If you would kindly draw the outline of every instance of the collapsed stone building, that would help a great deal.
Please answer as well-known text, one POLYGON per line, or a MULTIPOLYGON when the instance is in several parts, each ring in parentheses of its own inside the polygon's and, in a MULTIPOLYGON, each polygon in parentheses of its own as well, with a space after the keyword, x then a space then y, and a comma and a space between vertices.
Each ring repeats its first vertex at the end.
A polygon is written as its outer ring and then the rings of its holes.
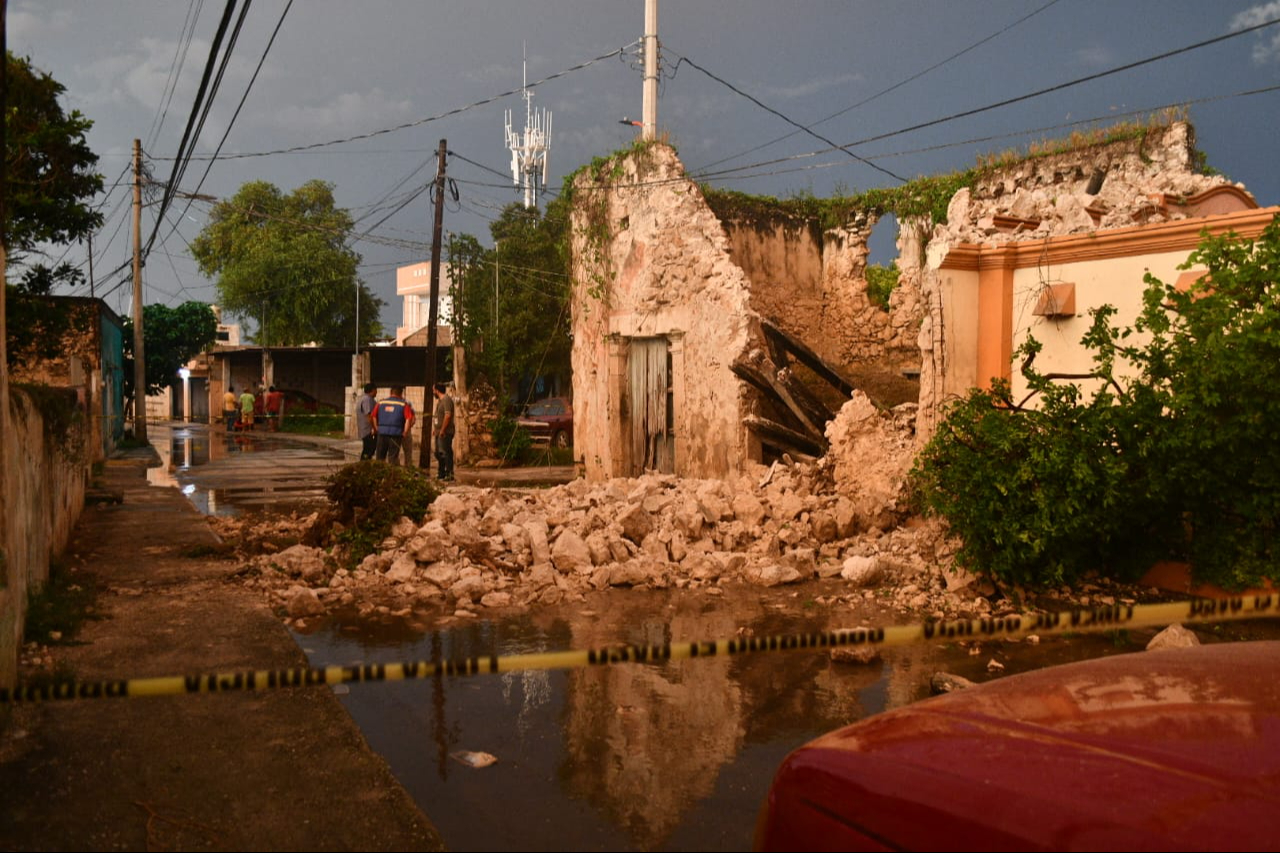
MULTIPOLYGON (((638 475, 649 469, 691 477, 729 479, 788 453, 793 457, 856 454, 833 464, 859 471, 882 460, 856 436, 884 410, 910 400, 897 414, 915 431, 915 447, 933 433, 944 401, 1001 377, 1019 386, 1010 358, 1019 340, 1033 332, 1047 343, 1038 367, 1053 370, 1088 364, 1078 341, 1089 323, 1089 308, 1116 303, 1124 322, 1139 309, 1145 269, 1170 282, 1196 276, 1177 269, 1207 230, 1256 236, 1278 210, 1261 208, 1241 186, 1200 172, 1191 125, 1169 120, 968 172, 941 215, 898 215, 898 280, 885 310, 872 303, 867 286, 868 236, 886 209, 873 203, 826 206, 842 216, 832 224, 810 206, 706 193, 686 174, 674 150, 661 143, 639 146, 577 176, 573 184, 573 377, 577 460, 591 479, 638 475)), ((889 466, 905 474, 909 451, 889 466)))

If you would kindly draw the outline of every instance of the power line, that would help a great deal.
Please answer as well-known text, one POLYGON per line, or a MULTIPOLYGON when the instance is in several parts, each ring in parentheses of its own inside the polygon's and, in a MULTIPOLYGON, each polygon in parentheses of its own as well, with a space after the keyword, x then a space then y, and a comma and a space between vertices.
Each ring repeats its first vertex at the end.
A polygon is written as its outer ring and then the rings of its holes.
MULTIPOLYGON (((172 192, 176 189, 190 153, 188 142, 195 127, 210 79, 213 75, 218 52, 235 9, 236 0, 227 0, 207 61, 190 115, 178 148, 170 180, 165 190, 156 224, 147 243, 148 252, 157 235, 164 212, 171 202, 172 192)), ((194 141, 191 141, 190 148, 194 149, 194 141)))
MULTIPOLYGON (((409 122, 343 138, 297 146, 260 152, 249 152, 224 155, 223 160, 261 157, 300 152, 372 138, 436 121, 495 102, 512 95, 518 94, 526 88, 531 89, 555 79, 585 68, 593 64, 620 54, 636 43, 632 43, 607 53, 582 62, 517 89, 510 90, 469 104, 409 122)), ((205 159, 197 156, 191 159, 205 159)))
POLYGON ((857 154, 842 147, 807 127, 806 127, 721 78, 686 57, 675 54, 678 58, 677 69, 680 63, 686 63, 700 72, 754 103, 767 111, 799 129, 799 132, 804 132, 819 140, 842 150, 851 157, 901 182, 906 183, 907 179, 885 168, 873 163, 857 154))
MULTIPOLYGON (((288 1, 277 23, 237 106, 213 154, 210 158, 203 174, 194 192, 198 194, 209 174, 238 117, 274 43, 285 19, 293 4, 293 0, 288 1)), ((228 59, 235 42, 234 34, 226 55, 228 59)), ((189 201, 182 215, 190 208, 191 201, 189 201)), ((249 9, 246 2, 245 13, 249 9)))
POLYGON ((194 34, 196 24, 203 6, 203 0, 193 0, 189 4, 181 32, 175 48, 175 54, 170 67, 161 99, 147 137, 147 146, 150 147, 158 137, 162 129, 186 59, 194 34))
POLYGON ((956 113, 943 117, 897 130, 860 139, 846 144, 843 148, 848 148, 901 135, 1024 101, 1106 77, 1232 39, 1275 25, 1280 22, 1277 18, 1231 33, 1209 39, 1083 77, 984 106, 956 113))
MULTIPOLYGON (((811 127, 817 126, 854 110, 922 77, 1000 36, 1056 4, 1060 0, 1049 0, 1049 2, 1007 25, 1003 28, 936 63, 902 80, 867 97, 862 100, 813 123, 811 127)), ((699 167, 698 171, 703 170, 771 146, 794 136, 802 131, 797 130, 746 150, 699 167)))

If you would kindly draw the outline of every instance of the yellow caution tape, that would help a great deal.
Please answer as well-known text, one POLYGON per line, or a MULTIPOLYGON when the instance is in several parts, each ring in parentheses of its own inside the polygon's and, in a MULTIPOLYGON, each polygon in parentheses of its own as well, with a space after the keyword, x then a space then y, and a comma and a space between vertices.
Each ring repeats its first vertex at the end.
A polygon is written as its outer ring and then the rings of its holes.
POLYGON ((1060 634, 1130 627, 1257 618, 1280 614, 1280 594, 1140 605, 1116 605, 1055 612, 919 623, 910 625, 848 629, 781 635, 635 646, 622 644, 593 649, 442 660, 312 668, 306 667, 119 680, 25 684, 0 689, 0 703, 39 702, 54 700, 133 697, 248 691, 368 682, 380 682, 533 670, 566 669, 625 663, 654 663, 693 658, 864 645, 895 646, 942 639, 1019 637, 1031 634, 1060 634))

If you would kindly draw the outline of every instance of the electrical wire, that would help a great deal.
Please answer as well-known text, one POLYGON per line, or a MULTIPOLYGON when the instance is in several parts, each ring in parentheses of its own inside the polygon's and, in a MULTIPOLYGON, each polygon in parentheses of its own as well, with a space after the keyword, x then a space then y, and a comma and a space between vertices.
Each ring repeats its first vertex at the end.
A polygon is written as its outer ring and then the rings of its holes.
MULTIPOLYGON (((813 123, 810 127, 817 126, 863 106, 910 83, 955 60, 1007 32, 1056 4, 1060 0, 1049 0, 1049 2, 1007 25, 1003 28, 936 63, 843 109, 813 123)), ((801 131, 797 130, 738 153, 696 168, 696 171, 701 171, 768 147, 797 135, 801 131)))
MULTIPOLYGON (((372 138, 436 121, 489 104, 533 88, 617 55, 632 46, 634 42, 626 46, 582 62, 517 89, 513 89, 460 107, 405 123, 343 138, 260 152, 247 152, 224 155, 223 160, 253 158, 300 152, 372 138)), ((191 159, 204 159, 198 156, 191 159)))
POLYGON ((716 81, 770 113, 780 118, 797 128, 799 132, 803 132, 829 145, 838 148, 854 159, 883 173, 901 182, 906 183, 907 179, 890 170, 878 165, 851 151, 846 147, 840 146, 818 133, 794 120, 706 69, 692 60, 678 54, 672 54, 678 57, 677 69, 681 63, 687 64, 716 81))
MULTIPOLYGON (((276 39, 285 19, 293 4, 293 0, 289 0, 282 12, 239 102, 213 154, 210 158, 203 174, 193 193, 198 194, 203 186, 237 119, 276 39)), ((179 218, 180 221, 190 207, 191 200, 187 204, 179 218)), ((229 58, 231 50, 234 45, 234 33, 233 40, 228 47, 227 58, 229 58)), ((247 13, 248 5, 246 1, 245 12, 247 13)))
MULTIPOLYGON (((188 146, 192 131, 196 125, 209 83, 214 71, 218 52, 236 6, 235 0, 227 0, 205 67, 187 124, 180 142, 171 177, 165 191, 155 228, 152 232, 147 244, 148 250, 153 243, 158 231, 163 215, 171 200, 171 193, 177 188, 180 177, 190 153, 188 146)), ((193 140, 190 147, 194 147, 193 140)))
POLYGON ((146 139, 146 147, 151 147, 160 134, 176 89, 194 34, 196 24, 203 6, 203 0, 193 0, 189 5, 181 32, 175 48, 175 54, 171 64, 159 105, 146 139))
POLYGON ((846 144, 844 148, 854 147, 924 129, 1028 100, 1157 62, 1245 35, 1280 23, 1280 17, 1253 26, 1132 62, 1093 74, 980 107, 951 114, 947 116, 896 130, 863 138, 846 144))

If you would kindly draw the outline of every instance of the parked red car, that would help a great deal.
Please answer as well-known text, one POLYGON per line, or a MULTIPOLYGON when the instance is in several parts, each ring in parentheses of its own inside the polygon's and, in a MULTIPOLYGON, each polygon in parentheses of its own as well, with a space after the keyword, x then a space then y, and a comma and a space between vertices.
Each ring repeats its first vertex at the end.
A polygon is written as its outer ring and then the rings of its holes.
POLYGON ((755 847, 762 850, 1275 850, 1280 844, 1274 823, 1280 807, 1280 641, 1232 643, 1115 656, 1013 676, 877 715, 819 738, 790 754, 778 771, 757 825, 755 847))
POLYGON ((524 415, 517 419, 517 423, 529 431, 535 441, 545 441, 558 448, 567 448, 573 445, 573 413, 570 399, 562 397, 552 397, 534 403, 528 406, 524 415))

